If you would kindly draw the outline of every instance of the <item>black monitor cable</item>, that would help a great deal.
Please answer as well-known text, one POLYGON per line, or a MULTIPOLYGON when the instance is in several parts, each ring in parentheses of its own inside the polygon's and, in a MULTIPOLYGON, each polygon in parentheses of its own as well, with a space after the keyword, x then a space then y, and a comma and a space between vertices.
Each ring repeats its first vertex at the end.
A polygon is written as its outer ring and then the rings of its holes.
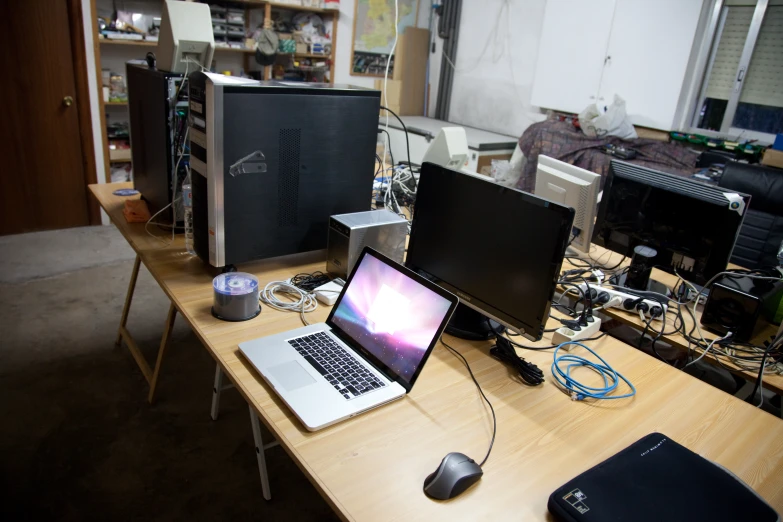
POLYGON ((320 271, 318 271, 311 273, 301 273, 297 274, 290 279, 291 284, 307 292, 313 292, 318 287, 330 282, 331 278, 326 274, 320 271))
POLYGON ((497 421, 495 411, 492 405, 474 375, 469 364, 463 355, 446 343, 441 334, 440 342, 453 354, 462 360, 480 394, 489 407, 492 414, 493 422, 493 430, 491 440, 486 454, 482 461, 478 464, 481 468, 488 459, 493 447, 496 435, 497 427, 497 421))
POLYGON ((380 128, 379 127, 379 132, 385 133, 387 137, 388 148, 388 152, 390 159, 392 168, 396 165, 395 163, 393 153, 392 155, 391 142, 390 134, 386 129, 380 128))
POLYGON ((760 408, 763 404, 764 400, 762 382, 767 359, 771 350, 775 349, 783 340, 783 334, 779 334, 775 338, 766 348, 760 361, 759 372, 753 390, 746 400, 747 402, 751 403, 755 397, 756 393, 758 392, 760 396, 760 400, 756 407, 760 408))
MULTIPOLYGON (((547 350, 555 348, 560 345, 531 346, 521 344, 511 339, 507 339, 510 343, 516 347, 528 350, 535 351, 540 351, 547 350)), ((579 340, 580 344, 581 343, 598 340, 607 335, 606 332, 601 332, 601 333, 593 337, 579 340)))
POLYGON ((380 108, 389 112, 393 116, 395 117, 402 127, 405 133, 408 163, 411 175, 413 175, 413 170, 412 165, 410 159, 411 155, 410 152, 410 148, 407 128, 399 116, 394 112, 386 107, 382 106, 380 108))
POLYGON ((533 386, 539 385, 545 382, 544 375, 542 371, 535 365, 518 356, 510 340, 501 336, 497 336, 495 340, 496 344, 490 350, 491 356, 509 366, 518 373, 522 381, 526 384, 533 386))

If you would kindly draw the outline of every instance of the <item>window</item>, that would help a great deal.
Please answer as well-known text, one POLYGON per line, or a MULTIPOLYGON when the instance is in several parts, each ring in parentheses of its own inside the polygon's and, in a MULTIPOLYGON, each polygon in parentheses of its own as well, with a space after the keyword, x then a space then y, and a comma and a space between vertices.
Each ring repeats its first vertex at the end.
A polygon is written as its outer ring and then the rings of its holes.
POLYGON ((720 7, 714 31, 707 36, 712 42, 704 80, 692 123, 695 132, 716 133, 736 139, 754 138, 771 141, 774 135, 783 132, 783 0, 725 0, 720 7))

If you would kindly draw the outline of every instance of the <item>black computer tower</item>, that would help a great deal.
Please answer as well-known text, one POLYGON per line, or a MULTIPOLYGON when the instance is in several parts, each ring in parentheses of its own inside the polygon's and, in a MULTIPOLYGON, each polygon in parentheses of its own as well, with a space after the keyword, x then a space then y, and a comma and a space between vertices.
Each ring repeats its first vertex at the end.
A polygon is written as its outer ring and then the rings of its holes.
POLYGON ((189 76, 190 126, 189 132, 195 250, 202 259, 217 267, 259 259, 321 249, 327 246, 329 216, 370 210, 380 101, 380 91, 343 86, 301 83, 244 81, 199 71, 189 76))
MULTIPOLYGON (((175 100, 183 78, 182 74, 160 71, 143 64, 128 63, 126 67, 129 104, 131 150, 134 186, 146 201, 150 212, 154 214, 172 202, 176 184, 176 193, 178 198, 188 162, 186 154, 180 163, 178 176, 172 180, 172 173, 177 160, 176 140, 182 142, 187 125, 187 90, 183 88, 179 94, 179 100, 175 100)), ((158 217, 156 221, 172 222, 170 207, 158 217)), ((177 221, 183 221, 182 203, 174 205, 177 221)))

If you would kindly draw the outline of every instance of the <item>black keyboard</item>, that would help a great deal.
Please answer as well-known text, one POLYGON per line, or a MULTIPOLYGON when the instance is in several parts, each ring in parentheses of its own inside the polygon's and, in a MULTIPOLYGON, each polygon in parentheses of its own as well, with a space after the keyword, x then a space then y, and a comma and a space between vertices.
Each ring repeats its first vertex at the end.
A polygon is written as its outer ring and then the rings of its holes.
POLYGON ((324 332, 314 334, 287 341, 312 366, 326 378, 328 382, 348 400, 370 392, 385 386, 385 383, 380 380, 362 365, 343 348, 324 332))

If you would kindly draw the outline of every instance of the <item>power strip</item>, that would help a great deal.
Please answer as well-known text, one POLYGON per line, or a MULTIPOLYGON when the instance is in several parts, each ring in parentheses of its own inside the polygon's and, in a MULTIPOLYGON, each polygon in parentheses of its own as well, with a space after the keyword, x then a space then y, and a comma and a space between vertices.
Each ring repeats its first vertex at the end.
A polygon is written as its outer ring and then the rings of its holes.
MULTIPOLYGON (((611 302, 614 297, 619 298, 619 303, 608 307, 609 308, 617 308, 631 312, 640 312, 639 306, 642 303, 646 304, 646 311, 643 312, 646 318, 652 317, 650 313, 653 307, 661 307, 663 312, 652 319, 657 320, 661 320, 668 309, 667 305, 661 303, 657 301, 648 299, 644 299, 634 307, 629 307, 631 302, 636 302, 640 297, 619 291, 613 289, 594 285, 590 285, 590 289, 596 291, 598 295, 592 299, 595 304, 597 297, 602 293, 606 293, 609 297, 607 303, 611 302)), ((583 291, 587 291, 587 286, 584 282, 578 285, 583 291)))
MULTIPOLYGON (((552 345, 558 345, 567 342, 577 341, 595 336, 600 331, 601 321, 597 318, 593 318, 593 322, 589 322, 587 326, 582 326, 580 330, 577 331, 565 326, 558 328, 554 333, 552 339, 552 345)), ((570 345, 568 345, 563 348, 569 351, 570 345)))

